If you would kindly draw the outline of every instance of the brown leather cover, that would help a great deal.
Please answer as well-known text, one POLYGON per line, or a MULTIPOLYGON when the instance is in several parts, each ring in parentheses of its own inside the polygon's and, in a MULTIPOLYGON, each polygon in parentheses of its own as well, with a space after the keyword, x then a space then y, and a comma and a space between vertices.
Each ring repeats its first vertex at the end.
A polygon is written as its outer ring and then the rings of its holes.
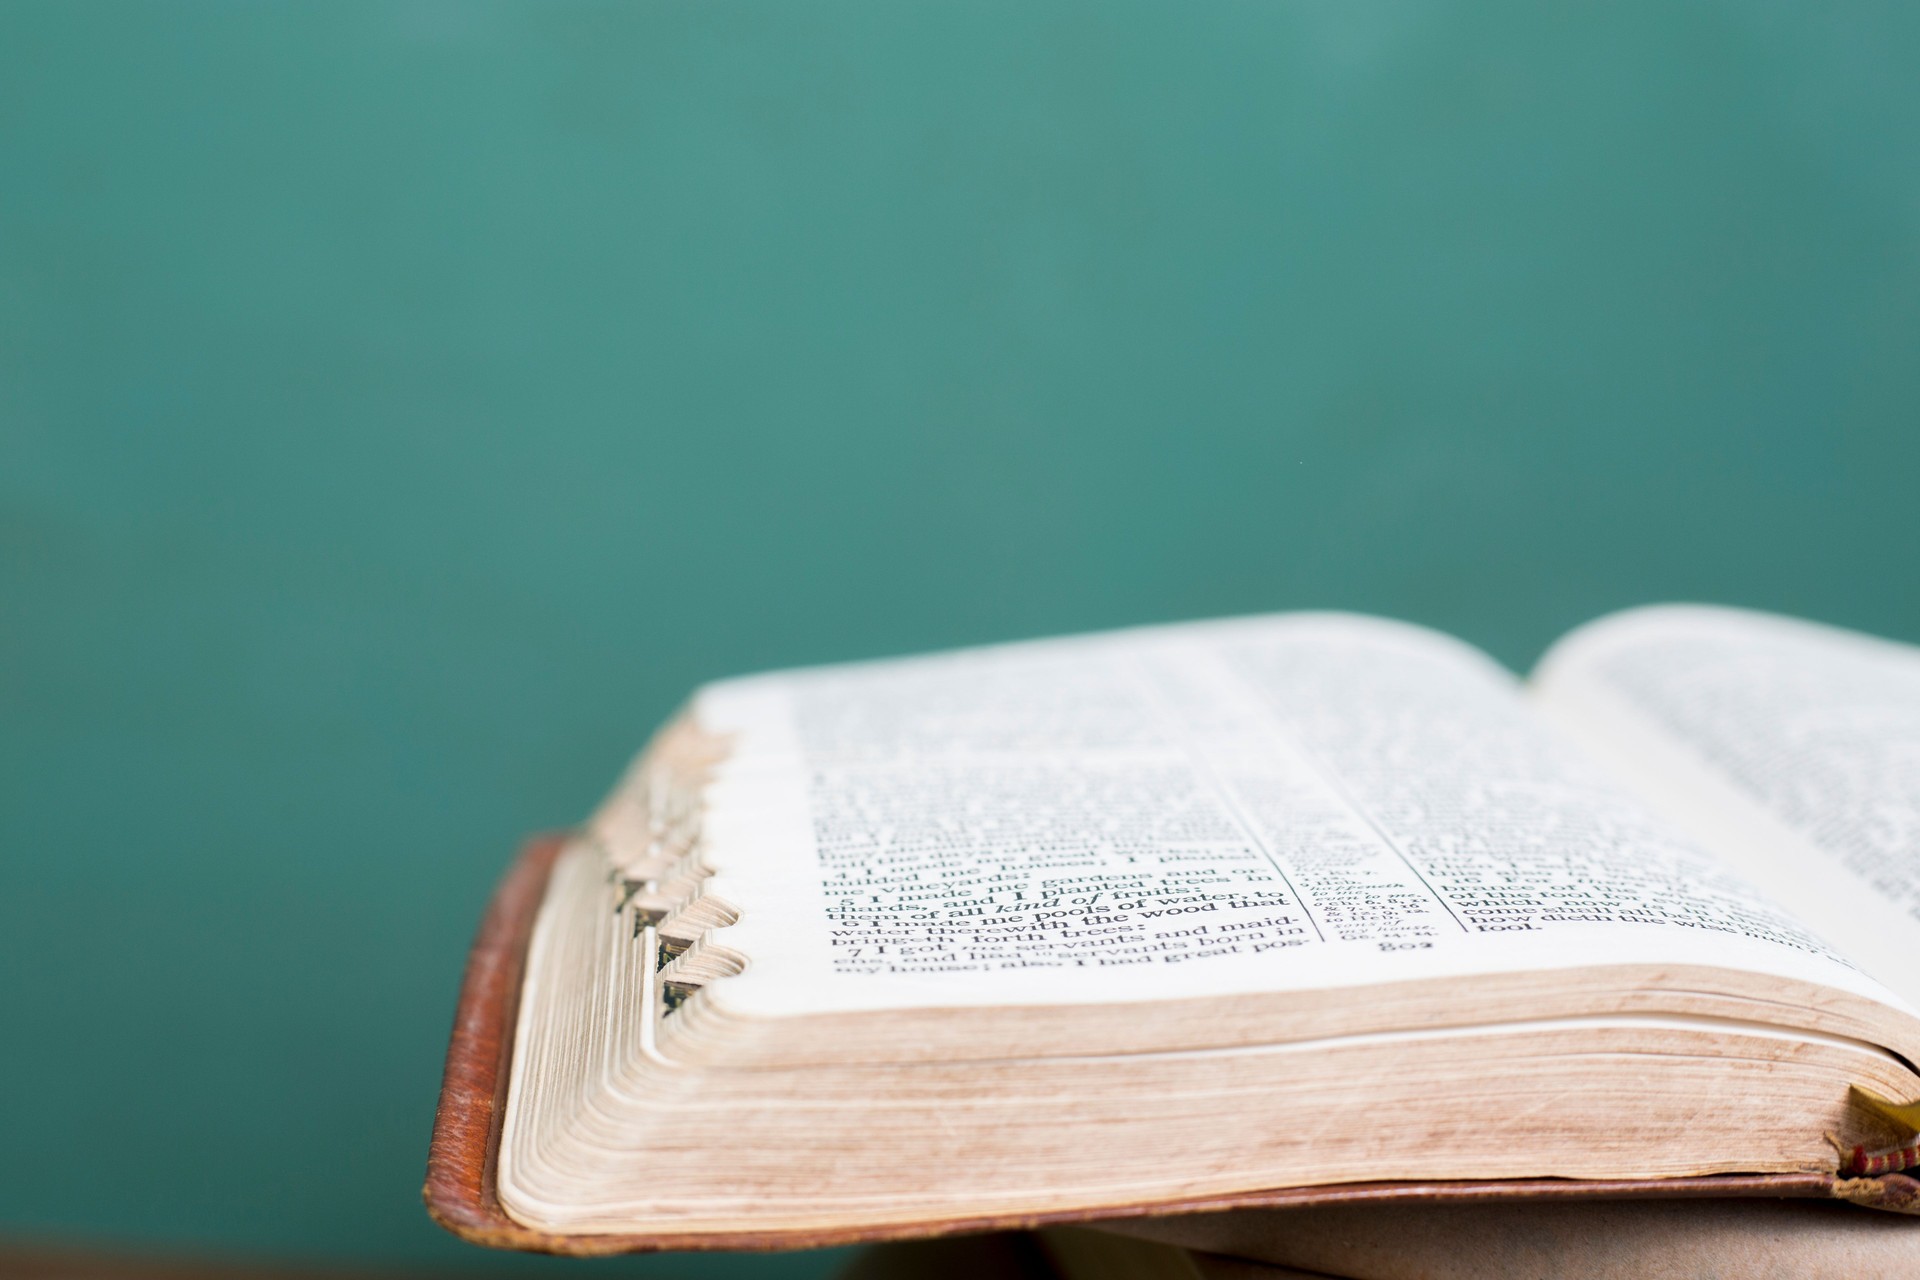
POLYGON ((679 1249, 724 1250, 795 1249, 1135 1217, 1316 1204, 1379 1202, 1469 1202, 1500 1198, 1595 1199, 1750 1197, 1834 1198, 1897 1212, 1920 1213, 1920 1181, 1901 1175, 1847 1180, 1814 1172, 1599 1181, 1544 1179, 1461 1182, 1366 1182, 1109 1205, 1095 1211, 1026 1215, 986 1215, 882 1226, 779 1232, 563 1235, 524 1228, 506 1215, 496 1196, 496 1157, 525 958, 535 914, 565 836, 551 835, 530 841, 497 888, 470 953, 458 1004, 431 1141, 424 1197, 432 1218, 457 1236, 481 1245, 569 1255, 599 1255, 679 1249))

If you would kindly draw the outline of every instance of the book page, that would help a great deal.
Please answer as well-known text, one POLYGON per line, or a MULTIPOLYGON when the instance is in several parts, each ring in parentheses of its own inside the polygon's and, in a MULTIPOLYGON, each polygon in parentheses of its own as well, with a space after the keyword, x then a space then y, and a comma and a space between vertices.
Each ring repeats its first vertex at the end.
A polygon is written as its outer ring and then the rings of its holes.
POLYGON ((812 1010, 1134 1000, 1594 964, 1721 964, 1882 994, 1809 930, 1554 735, 1526 706, 1513 676, 1462 643, 1403 624, 1339 615, 1287 615, 1037 642, 728 681, 701 691, 693 707, 701 728, 729 739, 729 756, 708 788, 703 857, 716 874, 708 887, 742 912, 715 940, 751 958, 747 972, 724 983, 726 1005, 768 1015, 812 1010))
POLYGON ((1913 1003, 1920 1003, 1920 981, 1912 962, 1920 939, 1920 649, 1805 622, 1728 608, 1665 605, 1616 615, 1576 630, 1549 653, 1534 680, 1537 703, 1681 825, 1841 947, 1851 959, 1913 1003))

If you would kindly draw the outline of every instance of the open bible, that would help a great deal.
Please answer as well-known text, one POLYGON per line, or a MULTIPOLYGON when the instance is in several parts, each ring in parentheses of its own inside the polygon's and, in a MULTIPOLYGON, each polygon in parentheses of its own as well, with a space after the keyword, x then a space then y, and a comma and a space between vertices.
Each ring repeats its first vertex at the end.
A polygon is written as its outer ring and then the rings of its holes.
POLYGON ((1348 615, 1298 614, 1165 626, 735 679, 704 687, 654 740, 603 806, 489 923, 463 1002, 427 1190, 436 1217, 475 1240, 564 1251, 800 1245, 981 1226, 1383 1194, 1802 1193, 1914 1209, 1920 1120, 1920 650, 1810 624, 1717 607, 1661 606, 1603 618, 1562 639, 1524 683, 1466 644, 1407 624, 1348 615))

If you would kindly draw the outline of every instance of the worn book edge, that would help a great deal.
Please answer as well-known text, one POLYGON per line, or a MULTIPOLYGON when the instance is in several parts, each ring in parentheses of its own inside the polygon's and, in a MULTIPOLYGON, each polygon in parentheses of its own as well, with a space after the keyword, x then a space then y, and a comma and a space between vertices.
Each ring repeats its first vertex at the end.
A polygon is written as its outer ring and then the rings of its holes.
POLYGON ((525 963, 533 922, 566 835, 554 834, 531 840, 500 882, 480 925, 463 978, 431 1140, 424 1199, 433 1219, 456 1236, 489 1247, 583 1256, 674 1250, 764 1250, 799 1249, 1059 1224, 1252 1208, 1371 1202, 1480 1202, 1503 1199, 1602 1199, 1746 1197, 1834 1198, 1879 1209, 1920 1215, 1920 1180, 1901 1174, 1851 1178, 1815 1172, 1581 1181, 1545 1178, 1465 1182, 1377 1181, 1122 1203, 1087 1211, 959 1216, 874 1226, 778 1231, 564 1234, 529 1229, 507 1216, 496 1193, 500 1128, 525 963))

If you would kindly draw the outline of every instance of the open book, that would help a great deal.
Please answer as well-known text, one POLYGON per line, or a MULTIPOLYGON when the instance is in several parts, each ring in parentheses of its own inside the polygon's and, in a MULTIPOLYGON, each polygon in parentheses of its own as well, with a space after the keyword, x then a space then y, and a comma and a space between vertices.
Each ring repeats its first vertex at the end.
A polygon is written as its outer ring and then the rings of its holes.
POLYGON ((486 1184, 511 1226, 476 1239, 553 1248, 782 1244, 1212 1204, 1275 1189, 1778 1174, 1777 1186, 1898 1205, 1876 1177, 1913 1164, 1920 1044, 1920 649, 1729 608, 1666 606, 1601 619, 1559 642, 1525 684, 1464 643, 1410 625, 1344 614, 1283 615, 1148 628, 738 679, 700 689, 553 865, 528 948, 486 1184))

